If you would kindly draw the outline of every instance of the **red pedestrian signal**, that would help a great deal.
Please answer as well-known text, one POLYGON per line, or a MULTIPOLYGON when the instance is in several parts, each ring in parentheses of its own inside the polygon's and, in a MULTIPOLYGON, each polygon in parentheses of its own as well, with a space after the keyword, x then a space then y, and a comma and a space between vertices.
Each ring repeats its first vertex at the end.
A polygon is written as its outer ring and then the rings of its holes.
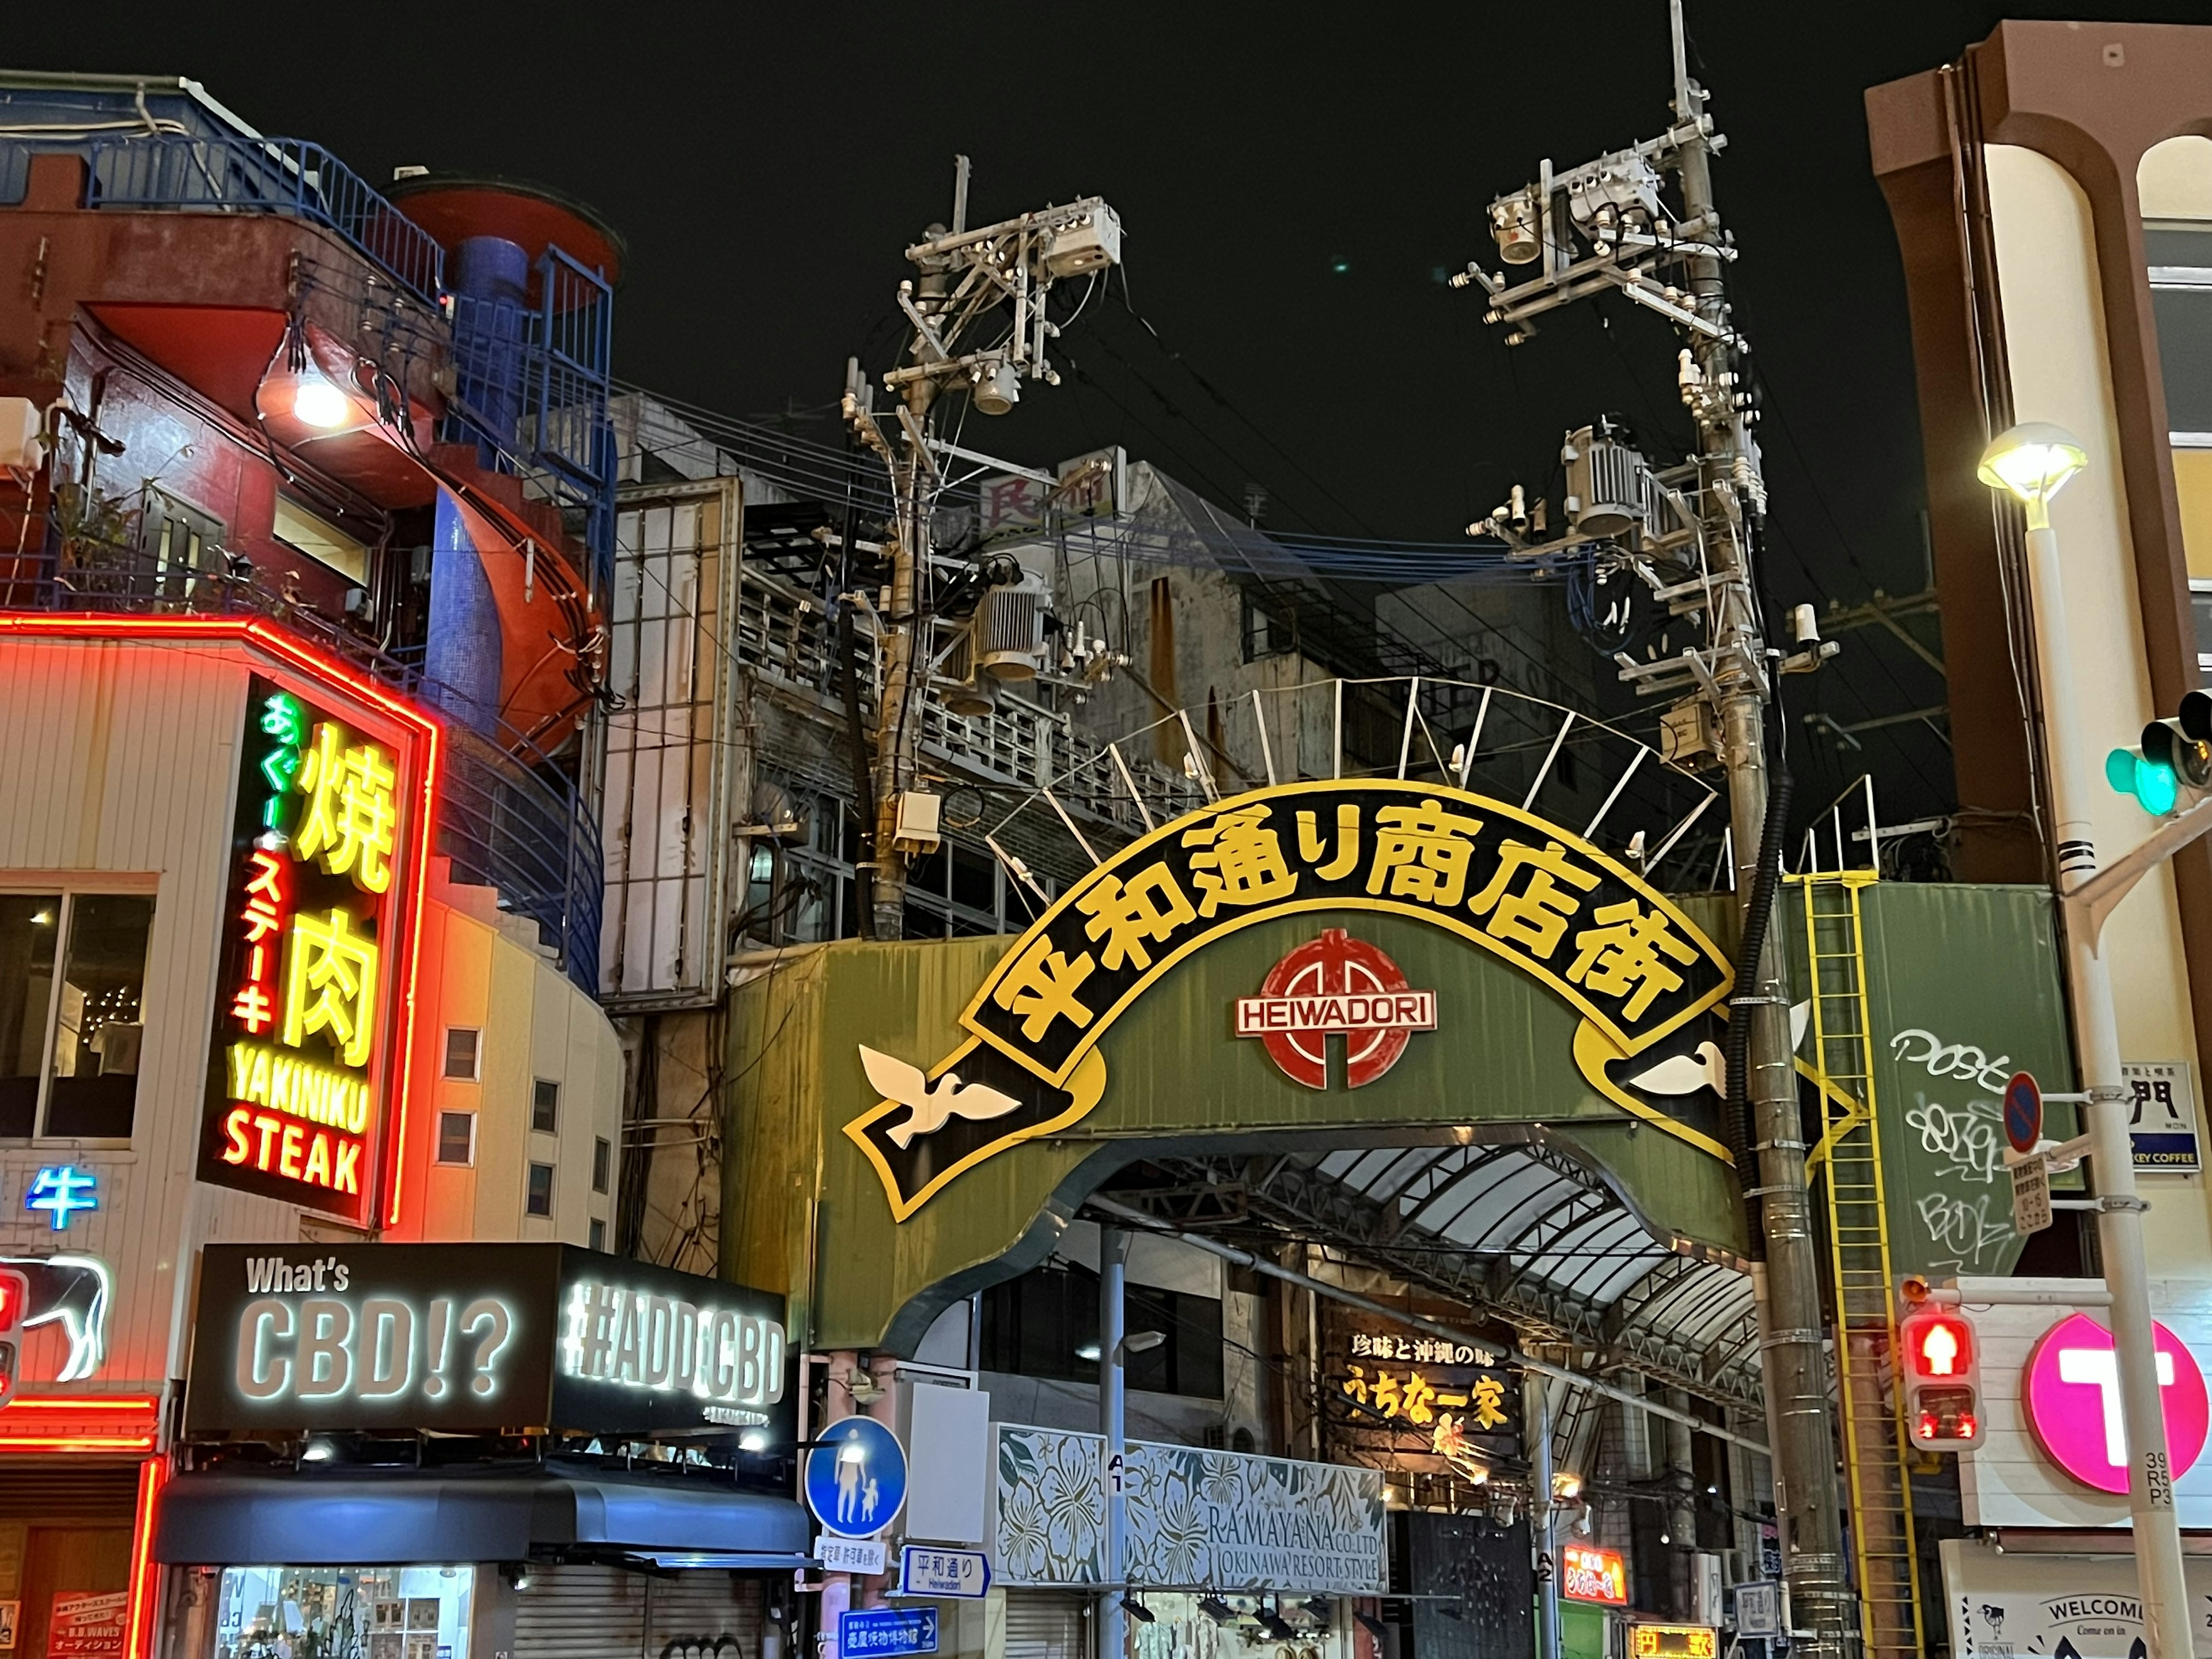
POLYGON ((1978 1411, 1978 1344, 1972 1322, 1954 1310, 1923 1305, 1899 1322, 1899 1342, 1903 1361, 1900 1383, 1906 1391, 1908 1437, 1915 1446, 1924 1450, 1961 1452, 1973 1450, 1982 1438, 1978 1411))
POLYGON ((28 1281, 22 1271, 0 1268, 0 1407, 5 1407, 14 1396, 18 1379, 23 1322, 28 1309, 28 1281))

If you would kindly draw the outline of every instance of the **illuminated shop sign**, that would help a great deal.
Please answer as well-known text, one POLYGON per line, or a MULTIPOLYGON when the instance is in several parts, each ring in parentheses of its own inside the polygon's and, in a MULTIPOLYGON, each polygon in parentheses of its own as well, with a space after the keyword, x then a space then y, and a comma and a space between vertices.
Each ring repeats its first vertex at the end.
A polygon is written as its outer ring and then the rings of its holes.
POLYGON ((1582 1544, 1567 1544, 1561 1553, 1560 1593, 1571 1599, 1625 1607, 1628 1601, 1625 1559, 1620 1551, 1582 1544))
POLYGON ((204 1180, 292 1201, 363 1224, 373 1218, 381 1103, 391 1088, 403 912, 402 854, 416 828, 402 748, 264 677, 252 678, 240 757, 232 868, 224 909, 224 965, 216 1014, 199 1176, 204 1180))
POLYGON ((728 1427, 769 1431, 771 1440, 791 1434, 782 1302, 764 1293, 556 1243, 483 1245, 210 1246, 204 1252, 187 1395, 187 1432, 294 1434, 317 1430, 484 1432, 543 1429, 635 1435, 728 1427))
MULTIPOLYGON (((2038 1341, 2022 1376, 2022 1397, 2030 1425, 2042 1448, 2058 1466, 2083 1484, 2116 1495, 2129 1490, 2124 1426, 2114 1340, 2110 1331, 2084 1314, 2074 1313, 2056 1322, 2038 1341)), ((2188 1474, 2203 1451, 2212 1424, 2212 1393, 2195 1355, 2165 1323, 2154 1322, 2155 1358, 2172 1474, 2188 1474)))
POLYGON ((693 1396, 707 1420, 738 1426, 763 1426, 784 1394, 784 1334, 780 1318, 744 1310, 731 1302, 697 1302, 601 1279, 589 1279, 568 1286, 560 1365, 561 1376, 629 1389, 693 1396))
POLYGON ((1715 1659, 1718 1650, 1718 1632, 1711 1626, 1640 1623, 1631 1626, 1631 1659, 1715 1659))

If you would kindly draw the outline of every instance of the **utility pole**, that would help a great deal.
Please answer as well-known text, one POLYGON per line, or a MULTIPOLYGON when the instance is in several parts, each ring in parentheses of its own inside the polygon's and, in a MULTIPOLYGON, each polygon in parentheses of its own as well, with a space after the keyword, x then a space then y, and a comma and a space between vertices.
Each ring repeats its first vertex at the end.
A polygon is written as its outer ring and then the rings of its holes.
POLYGON ((1730 1002, 1732 1099, 1747 1108, 1752 1139, 1737 1155, 1755 1161, 1747 1194, 1757 1197, 1768 1300, 1764 1357, 1777 1515, 1800 1652, 1822 1659, 1850 1659, 1856 1623, 1842 1552, 1841 1501, 1820 1291, 1822 1265, 1812 1224, 1790 1025, 1786 961, 1774 922, 1784 812, 1771 813, 1766 711, 1778 672, 1814 669, 1835 647, 1808 638, 1792 656, 1767 647, 1752 568, 1767 499, 1741 361, 1749 348, 1732 322, 1723 272, 1736 252, 1715 208, 1710 160, 1723 145, 1688 69, 1680 0, 1670 0, 1676 124, 1664 135, 1560 173, 1545 161, 1537 184, 1492 204, 1492 228, 1508 265, 1541 264, 1534 278, 1516 283, 1471 264, 1454 285, 1480 284, 1493 303, 1487 320, 1513 325, 1510 344, 1526 340, 1538 315, 1579 299, 1613 291, 1671 321, 1686 338, 1678 383, 1699 436, 1698 453, 1678 468, 1655 470, 1601 427, 1573 434, 1569 442, 1570 535, 1539 548, 1515 534, 1527 521, 1516 501, 1469 530, 1503 535, 1515 550, 1532 556, 1595 544, 1604 558, 1634 569, 1677 614, 1703 617, 1707 644, 1652 662, 1620 657, 1621 677, 1644 695, 1676 694, 1698 746, 1717 753, 1727 777, 1739 913, 1756 957, 1741 964, 1730 1002), (1662 175, 1675 178, 1678 205, 1666 202, 1662 175))
POLYGON ((882 382, 895 399, 896 442, 873 410, 873 387, 849 364, 842 412, 858 436, 886 465, 891 489, 890 583, 878 620, 883 631, 883 681, 876 714, 874 800, 860 804, 876 825, 872 878, 875 938, 896 940, 902 935, 908 858, 937 845, 936 799, 915 788, 933 653, 930 629, 933 516, 947 481, 941 466, 950 452, 931 436, 931 419, 942 393, 957 391, 980 415, 1002 416, 1018 401, 1024 380, 1060 382, 1048 351, 1060 326, 1048 316, 1048 297, 1056 281, 1081 276, 1095 284, 1120 258, 1120 219, 1101 198, 1087 198, 973 230, 967 228, 970 161, 957 156, 951 225, 932 225, 904 254, 920 275, 900 283, 896 301, 912 329, 903 363, 884 374, 882 382), (968 344, 996 317, 988 343, 968 344))

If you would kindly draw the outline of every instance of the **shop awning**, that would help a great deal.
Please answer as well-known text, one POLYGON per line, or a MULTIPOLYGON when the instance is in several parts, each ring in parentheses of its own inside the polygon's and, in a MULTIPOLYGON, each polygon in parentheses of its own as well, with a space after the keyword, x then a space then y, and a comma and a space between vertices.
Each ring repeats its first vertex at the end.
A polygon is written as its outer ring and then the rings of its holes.
POLYGON ((156 1520, 155 1558, 165 1564, 345 1565, 523 1560, 532 1556, 562 1553, 740 1568, 794 1569, 808 1564, 811 1537, 805 1510, 788 1498, 739 1492, 698 1478, 635 1476, 557 1464, 524 1469, 316 1470, 283 1474, 216 1470, 185 1473, 161 1491, 156 1520))

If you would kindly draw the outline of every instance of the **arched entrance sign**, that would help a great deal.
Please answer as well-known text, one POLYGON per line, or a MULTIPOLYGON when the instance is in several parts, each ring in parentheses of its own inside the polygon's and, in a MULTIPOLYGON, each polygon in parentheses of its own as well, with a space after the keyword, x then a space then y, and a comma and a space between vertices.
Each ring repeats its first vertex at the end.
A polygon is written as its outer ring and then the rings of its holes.
MULTIPOLYGON (((896 1221, 905 1221, 961 1176, 1025 1140, 1067 1130, 1097 1108, 1108 1085, 1102 1038, 1177 965, 1245 928, 1310 915, 1316 934, 1383 915, 1427 924, 1528 976, 1580 1016, 1567 1050, 1539 1063, 1573 1064, 1592 1089, 1618 1106, 1720 1158, 1728 1156, 1706 1121, 1656 1105, 1613 1070, 1621 1060, 1664 1049, 1723 1003, 1733 983, 1728 958, 1683 911, 1626 866, 1569 831, 1517 806, 1433 784, 1364 779, 1297 783, 1237 796, 1158 829, 1097 867, 1060 896, 990 971, 960 1016, 967 1038, 927 1070, 863 1047, 868 1078, 884 1097, 843 1127, 878 1173, 896 1221)), ((1415 1032, 1450 1017, 1449 987, 1419 992, 1370 968, 1364 981, 1315 981, 1310 994, 1237 1000, 1270 1006, 1248 1016, 1310 1033, 1415 1032)), ((1722 1081, 1706 1043, 1640 1071, 1717 1095, 1722 1081)), ((1234 1008, 1222 1007, 1220 1039, 1235 1042, 1234 1008)))

